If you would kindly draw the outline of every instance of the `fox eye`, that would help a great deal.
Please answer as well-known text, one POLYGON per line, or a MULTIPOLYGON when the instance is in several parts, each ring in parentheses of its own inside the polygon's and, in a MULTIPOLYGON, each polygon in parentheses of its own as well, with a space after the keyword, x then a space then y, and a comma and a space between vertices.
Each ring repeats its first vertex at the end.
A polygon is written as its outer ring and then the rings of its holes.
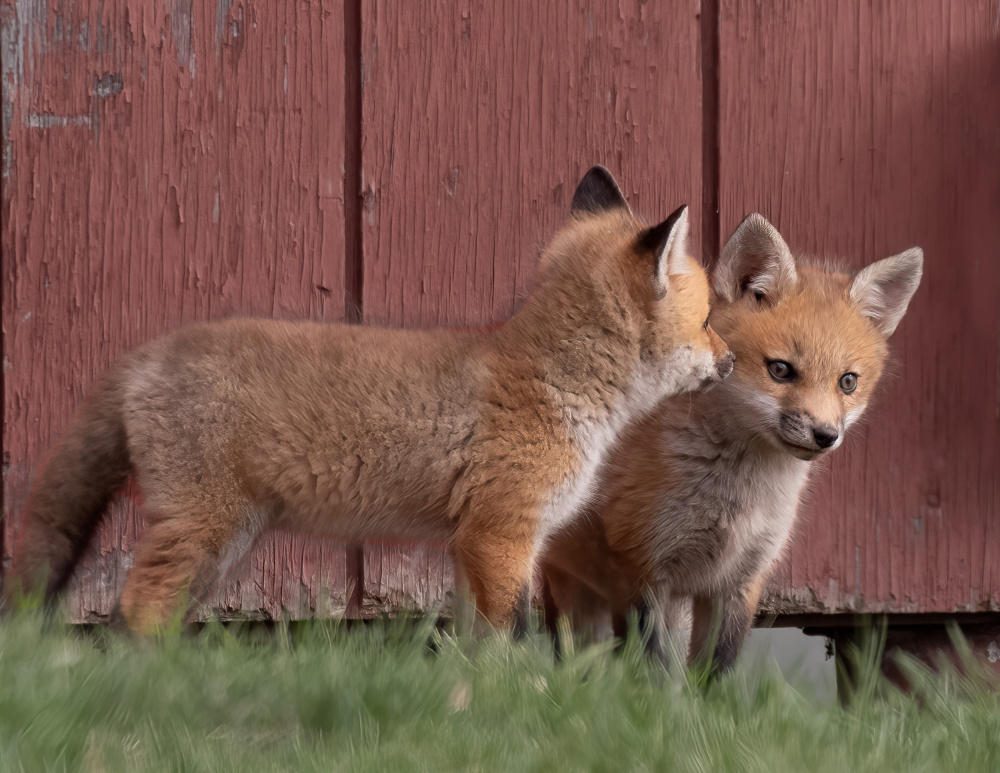
POLYGON ((770 375, 775 381, 782 382, 787 382, 795 379, 796 373, 792 365, 785 361, 777 360, 772 360, 767 362, 767 368, 770 375))
POLYGON ((850 394, 854 392, 857 386, 858 376, 854 373, 847 373, 842 375, 839 381, 839 385, 842 391, 846 394, 850 394))

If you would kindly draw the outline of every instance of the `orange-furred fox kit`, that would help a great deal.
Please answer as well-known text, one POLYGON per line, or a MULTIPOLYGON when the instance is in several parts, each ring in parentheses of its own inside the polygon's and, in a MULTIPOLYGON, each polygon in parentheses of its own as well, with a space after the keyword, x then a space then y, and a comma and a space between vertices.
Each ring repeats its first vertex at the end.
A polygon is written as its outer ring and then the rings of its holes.
POLYGON ((593 487, 596 470, 621 429, 666 396, 721 379, 732 369, 732 354, 708 326, 709 290, 705 273, 686 253, 688 222, 686 207, 650 229, 636 219, 607 169, 595 167, 581 180, 567 220, 542 255, 534 290, 515 316, 498 329, 411 331, 249 319, 188 325, 138 348, 121 358, 92 386, 64 434, 48 455, 27 500, 8 588, 43 589, 49 598, 65 585, 112 495, 131 479, 141 492, 145 527, 116 613, 136 632, 153 632, 169 621, 183 598, 197 603, 267 528, 349 540, 447 541, 482 615, 495 626, 523 628, 537 549, 547 536, 571 519, 593 487))
POLYGON ((616 635, 624 634, 629 609, 637 610, 651 651, 665 659, 662 639, 664 620, 685 600, 693 598, 690 660, 723 671, 731 665, 751 625, 764 584, 788 542, 811 462, 838 447, 849 428, 861 416, 884 369, 888 340, 904 314, 922 275, 922 250, 915 248, 872 264, 852 275, 797 263, 780 235, 762 216, 754 214, 743 220, 724 249, 711 279, 715 296, 710 322, 737 355, 733 375, 710 390, 665 400, 653 415, 628 427, 601 472, 602 491, 585 514, 552 537, 544 557, 547 623, 554 634, 557 611, 571 614, 576 625, 601 621, 609 612, 616 635))

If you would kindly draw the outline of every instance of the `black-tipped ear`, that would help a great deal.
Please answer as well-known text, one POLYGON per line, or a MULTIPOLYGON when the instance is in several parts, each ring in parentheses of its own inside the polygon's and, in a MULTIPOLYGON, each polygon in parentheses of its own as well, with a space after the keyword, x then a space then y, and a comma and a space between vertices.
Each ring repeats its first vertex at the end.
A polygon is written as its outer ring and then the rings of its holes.
POLYGON ((713 284, 717 294, 727 301, 732 302, 751 291, 758 297, 775 304, 780 296, 796 284, 797 276, 794 259, 788 247, 776 229, 761 214, 753 213, 743 220, 723 248, 713 274, 713 284))
POLYGON ((689 269, 687 261, 687 245, 689 230, 688 205, 682 205, 663 222, 642 232, 639 237, 640 246, 654 254, 654 291, 659 299, 666 294, 669 284, 669 276, 688 273, 689 269))
POLYGON ((620 209, 629 210, 627 202, 612 175, 605 167, 598 165, 590 169, 580 182, 574 194, 571 206, 571 213, 590 214, 597 214, 611 210, 620 209))
POLYGON ((912 248, 902 253, 876 262, 859 271, 854 277, 850 290, 850 297, 862 313, 870 319, 878 330, 887 338, 892 334, 905 313, 909 303, 919 284, 922 275, 923 253, 920 248, 912 248))

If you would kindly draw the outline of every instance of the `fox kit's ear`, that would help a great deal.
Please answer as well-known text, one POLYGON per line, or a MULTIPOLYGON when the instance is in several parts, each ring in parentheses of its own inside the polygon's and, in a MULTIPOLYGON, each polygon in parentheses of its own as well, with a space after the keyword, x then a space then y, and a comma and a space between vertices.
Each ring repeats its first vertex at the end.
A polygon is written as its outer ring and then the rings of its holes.
POLYGON ((870 318, 878 330, 887 338, 894 332, 919 284, 922 275, 923 253, 921 248, 912 248, 900 254, 870 264, 855 275, 850 290, 850 298, 858 307, 862 314, 870 318))
POLYGON ((654 255, 654 271, 653 278, 656 297, 661 299, 666 295, 669 285, 669 276, 689 273, 687 246, 689 231, 688 205, 682 205, 663 222, 640 233, 639 240, 640 246, 654 255))
POLYGON ((746 293, 752 293, 760 299, 775 303, 783 293, 795 285, 797 278, 794 259, 787 245, 775 228, 761 214, 753 213, 745 218, 736 229, 723 249, 713 275, 714 290, 725 300, 733 302, 746 293))
POLYGON ((603 166, 597 165, 590 169, 578 185, 571 204, 571 214, 578 214, 591 215, 617 209, 622 209, 630 211, 626 200, 610 172, 603 166))

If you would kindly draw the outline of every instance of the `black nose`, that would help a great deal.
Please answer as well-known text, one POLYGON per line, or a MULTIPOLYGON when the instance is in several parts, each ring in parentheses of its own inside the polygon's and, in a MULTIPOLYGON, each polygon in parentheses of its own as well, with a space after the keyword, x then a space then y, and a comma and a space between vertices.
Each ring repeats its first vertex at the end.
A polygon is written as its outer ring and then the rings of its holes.
POLYGON ((821 425, 813 428, 813 434, 816 444, 821 448, 829 448, 836 442, 839 436, 838 430, 834 427, 830 425, 821 425))
POLYGON ((717 372, 720 379, 723 379, 730 375, 734 367, 735 359, 735 354, 729 352, 726 356, 717 361, 717 372))

